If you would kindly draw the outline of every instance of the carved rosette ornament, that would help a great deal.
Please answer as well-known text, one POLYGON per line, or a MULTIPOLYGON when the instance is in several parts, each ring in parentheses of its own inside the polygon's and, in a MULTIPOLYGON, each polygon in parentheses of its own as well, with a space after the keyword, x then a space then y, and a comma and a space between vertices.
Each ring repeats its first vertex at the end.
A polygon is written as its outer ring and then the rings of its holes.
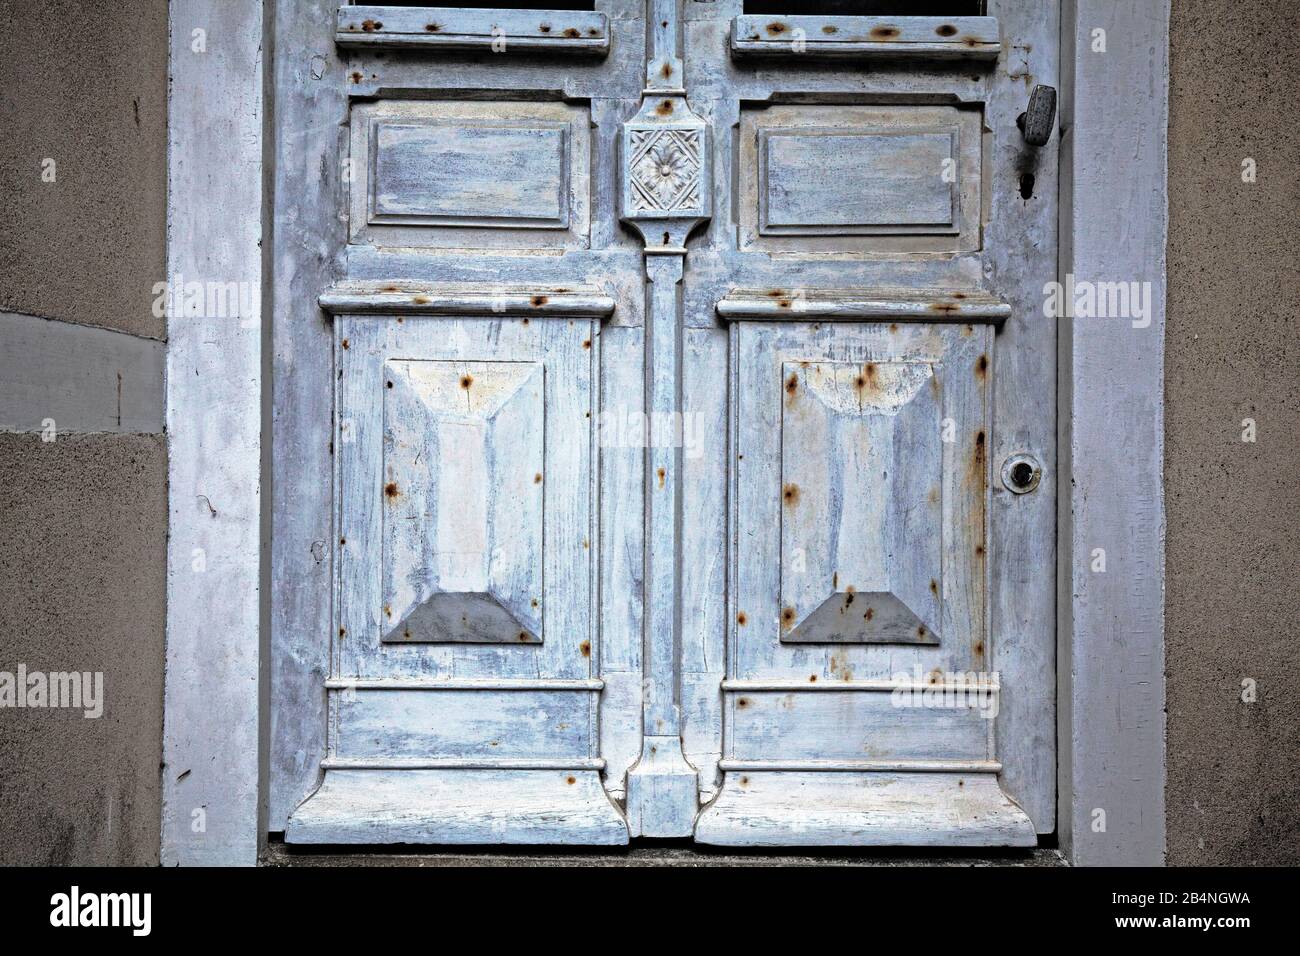
POLYGON ((698 224, 708 219, 711 213, 708 130, 703 120, 692 112, 684 96, 674 93, 657 94, 649 90, 638 114, 624 125, 622 137, 621 218, 640 231, 647 245, 647 253, 683 249, 686 235, 698 224))
POLYGON ((697 210, 700 205, 700 132, 695 130, 671 129, 635 129, 631 135, 632 156, 629 162, 631 181, 631 198, 636 212, 672 213, 679 209, 697 210))

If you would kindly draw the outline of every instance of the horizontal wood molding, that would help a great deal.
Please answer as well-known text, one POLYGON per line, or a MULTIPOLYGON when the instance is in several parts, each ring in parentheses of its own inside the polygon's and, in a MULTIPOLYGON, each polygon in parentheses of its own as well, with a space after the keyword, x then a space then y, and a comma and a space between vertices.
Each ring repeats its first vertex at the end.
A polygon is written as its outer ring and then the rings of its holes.
POLYGON ((877 288, 867 289, 791 289, 733 290, 717 303, 716 311, 723 320, 792 321, 901 321, 943 323, 948 322, 972 322, 999 324, 1011 314, 1011 306, 987 291, 977 290, 877 288))
POLYGON ((932 59, 996 60, 1000 52, 998 20, 993 17, 932 17, 808 16, 741 15, 732 21, 731 48, 733 56, 780 56, 796 59, 803 57, 848 56, 868 58, 893 58, 902 57, 932 59))
POLYGON ((721 771, 844 772, 925 772, 964 773, 999 773, 1003 766, 999 761, 991 760, 918 759, 884 760, 755 760, 722 758, 717 765, 721 771))
POLYGON ((345 282, 330 287, 319 298, 319 305, 326 312, 337 315, 441 315, 501 317, 512 316, 606 318, 614 312, 615 300, 594 287, 504 286, 452 286, 402 282, 345 282))
POLYGON ((382 769, 370 766, 326 769, 324 781, 308 800, 296 808, 286 822, 285 841, 291 844, 374 844, 378 842, 443 845, 504 843, 558 845, 624 845, 628 839, 627 826, 620 812, 605 793, 598 770, 583 768, 581 758, 559 767, 543 769, 486 767, 382 769))
POLYGON ((718 798, 701 813, 695 832, 697 842, 714 845, 899 846, 969 847, 992 846, 1034 846, 1038 839, 1027 816, 1001 789, 993 772, 770 772, 765 768, 744 773, 727 772, 718 798))
POLYGON ((913 680, 897 681, 889 679, 842 681, 806 681, 729 679, 721 682, 721 689, 727 693, 746 693, 769 692, 791 693, 812 692, 870 692, 917 691, 936 692, 953 691, 991 693, 1001 692, 999 684, 986 681, 959 682, 955 681, 929 682, 913 680))
POLYGON ((417 770, 426 769, 489 770, 603 770, 606 762, 600 758, 574 758, 554 757, 530 758, 419 758, 359 757, 351 758, 329 757, 320 762, 323 769, 417 770))
POLYGON ((508 690, 533 691, 601 691, 606 684, 602 679, 579 680, 547 679, 413 679, 392 678, 388 679, 364 679, 330 678, 324 683, 328 690, 408 690, 412 691, 469 690, 497 691, 508 690))
POLYGON ((506 55, 536 53, 605 56, 610 50, 608 19, 605 13, 561 10, 497 10, 430 6, 418 7, 369 5, 339 7, 335 42, 341 47, 356 48, 489 51, 506 55))

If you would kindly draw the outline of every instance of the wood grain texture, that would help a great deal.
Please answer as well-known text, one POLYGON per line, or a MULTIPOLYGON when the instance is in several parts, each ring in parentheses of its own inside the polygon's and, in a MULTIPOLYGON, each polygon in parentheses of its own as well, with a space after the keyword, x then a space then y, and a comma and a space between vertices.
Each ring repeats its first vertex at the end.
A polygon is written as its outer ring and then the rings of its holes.
POLYGON ((372 129, 373 166, 370 222, 470 225, 485 221, 504 225, 561 228, 568 226, 566 168, 566 127, 560 123, 517 126, 487 122, 472 126, 454 122, 380 121, 372 129))
MULTIPOLYGON (((330 766, 321 684, 327 681, 338 625, 325 594, 340 541, 330 455, 342 448, 336 416, 326 415, 337 376, 333 353, 347 353, 316 309, 316 297, 333 285, 341 296, 321 304, 337 314, 365 315, 368 323, 421 325, 429 315, 459 316, 489 328, 512 317, 524 330, 559 316, 580 322, 577 349, 608 381, 589 373, 591 402, 608 386, 617 402, 634 395, 641 381, 640 337, 645 303, 639 242, 619 227, 614 215, 615 139, 619 123, 636 110, 643 82, 644 5, 638 0, 614 0, 599 17, 609 25, 610 56, 567 59, 562 67, 515 44, 508 55, 394 56, 381 45, 338 50, 334 42, 336 4, 284 4, 276 19, 283 124, 278 129, 276 261, 276 499, 273 574, 282 597, 273 615, 275 647, 271 829, 281 829, 290 810, 317 785, 321 766, 330 766), (373 101, 429 100, 431 90, 454 119, 503 117, 522 124, 566 122, 574 163, 591 162, 591 173, 572 177, 568 185, 601 216, 591 223, 591 245, 552 229, 560 244, 538 256, 548 230, 378 224, 400 232, 398 245, 348 244, 348 225, 365 219, 348 213, 352 185, 368 177, 348 134, 354 109, 373 101), (603 329, 586 320, 608 316, 608 328, 624 333, 609 362, 599 360, 603 329), (445 248, 404 238, 413 233, 441 229, 445 248), (511 230, 524 236, 509 248, 489 248, 511 230)), ((606 691, 590 694, 585 720, 591 742, 598 738, 597 700, 613 754, 623 753, 623 769, 640 753, 640 571, 617 536, 603 553, 603 525, 580 529, 561 504, 545 535, 573 534, 572 545, 590 555, 582 588, 559 575, 554 583, 561 635, 545 643, 567 648, 562 670, 577 675, 612 666, 606 691), (597 586, 621 597, 601 607, 608 626, 602 635, 573 625, 573 617, 592 614, 597 586), (588 594, 572 613, 564 609, 583 588, 588 594)), ((456 654, 444 645, 424 656, 417 647, 392 647, 393 668, 364 680, 467 683, 532 681, 542 688, 571 677, 539 677, 538 647, 464 647, 456 654)), ((597 468, 596 405, 581 411, 590 469, 578 483, 562 482, 570 502, 635 502, 641 491, 640 450, 611 449, 611 469, 597 468)), ((640 533, 636 507, 609 533, 640 533)), ((618 761, 609 776, 612 791, 623 787, 618 761)), ((487 356, 508 362, 509 335, 503 349, 487 356)), ((570 193, 570 225, 578 207, 570 193)), ((346 681, 330 697, 350 693, 346 681)))
POLYGON ((370 845, 384 843, 484 845, 500 843, 537 844, 621 845, 627 843, 627 828, 620 813, 606 796, 597 771, 575 767, 569 770, 451 769, 335 769, 327 771, 324 783, 311 799, 296 809, 286 824, 285 841, 291 843, 370 845))
POLYGON ((587 715, 593 692, 581 690, 554 690, 469 688, 441 690, 406 688, 341 690, 337 696, 337 736, 332 747, 331 759, 343 758, 478 759, 536 759, 562 763, 591 756, 587 715))
POLYGON ((801 773, 749 771, 728 773, 719 799, 702 813, 694 835, 699 842, 715 845, 775 846, 1034 846, 1038 840, 1031 824, 1021 809, 1002 792, 993 773, 801 773))
POLYGON ((341 276, 341 261, 347 240, 345 167, 346 148, 339 131, 348 114, 344 63, 330 40, 338 0, 316 3, 276 0, 273 39, 277 123, 273 129, 274 207, 272 211, 272 396, 270 505, 272 509, 270 613, 271 640, 268 829, 282 832, 289 813, 321 782, 320 761, 326 756, 327 698, 320 686, 330 673, 330 638, 334 616, 332 579, 336 549, 333 490, 334 390, 333 329, 316 305, 318 295, 341 276))
POLYGON ((352 280, 334 284, 320 294, 318 303, 324 311, 335 314, 395 316, 399 315, 514 316, 606 318, 615 311, 616 300, 593 286, 574 286, 534 283, 498 283, 477 285, 469 283, 436 283, 396 280, 364 281, 352 280))
POLYGON ((901 762, 937 760, 974 761, 990 760, 990 721, 974 705, 953 695, 953 706, 932 708, 903 706, 892 692, 851 691, 831 694, 801 689, 788 691, 747 691, 728 695, 727 705, 731 723, 727 761, 828 761, 889 760, 901 762))
POLYGON ((978 113, 972 110, 919 104, 872 106, 819 103, 766 105, 748 104, 740 110, 738 193, 741 250, 857 253, 874 252, 963 252, 977 249, 982 167, 978 113))
POLYGON ((994 131, 989 154, 990 168, 1007 171, 991 178, 989 201, 994 211, 984 229, 989 284, 1011 307, 1011 316, 999 329, 995 344, 993 393, 995 426, 991 434, 990 467, 996 469, 1013 454, 1029 452, 1044 463, 1044 476, 1033 494, 1014 495, 994 481, 989 506, 989 616, 995 644, 989 663, 1013 691, 1006 695, 995 721, 1005 790, 1026 810, 1041 834, 1055 830, 1056 747, 1051 738, 1056 718, 1056 536, 1057 471, 1057 320, 1043 314, 1043 288, 1057 275, 1059 154, 1053 149, 1030 150, 1025 147, 1014 124, 1034 83, 1058 84, 1060 72, 1060 7, 1052 4, 1023 4, 998 0, 987 9, 999 18, 1007 44, 1006 79, 991 86, 986 126, 994 131), (1021 191, 1026 175, 1033 175, 1033 196, 1026 201, 1021 191))
POLYGON ((736 349, 732 387, 736 396, 733 518, 736 536, 733 631, 738 635, 728 675, 747 678, 887 678, 898 672, 985 670, 989 638, 985 624, 985 534, 990 332, 987 327, 853 324, 814 325, 741 323, 731 327, 736 349), (905 637, 918 648, 866 645, 905 637))
POLYGON ((712 211, 709 129, 677 88, 681 76, 679 6, 674 0, 647 0, 647 90, 635 117, 624 123, 621 137, 620 216, 644 238, 647 300, 644 413, 651 426, 646 435, 644 569, 645 600, 641 755, 627 775, 627 816, 632 836, 689 837, 699 805, 699 777, 684 753, 682 699, 683 677, 684 531, 683 524, 687 419, 683 418, 684 350, 685 333, 681 298, 686 238, 712 211))
POLYGON ((560 103, 502 101, 484 102, 405 102, 386 99, 352 108, 349 158, 351 241, 384 247, 519 248, 584 248, 588 243, 590 220, 590 124, 587 109, 560 103))
POLYGON ((798 231, 806 234, 841 235, 892 227, 915 232, 954 232, 958 197, 955 172, 956 129, 918 130, 914 132, 884 132, 810 128, 798 130, 776 128, 760 130, 758 143, 760 208, 759 229, 764 235, 798 231), (945 162, 953 163, 954 175, 949 182, 942 177, 945 162), (833 193, 818 187, 825 183, 833 184, 833 193))
POLYGON ((943 412, 939 400, 945 382, 934 366, 925 362, 786 362, 779 369, 785 395, 780 425, 781 540, 780 544, 782 641, 788 643, 938 643, 945 538, 940 495, 932 493, 942 480, 943 412))
POLYGON ((805 288, 795 284, 789 288, 732 290, 717 302, 716 311, 726 321, 751 319, 765 321, 837 321, 890 320, 916 322, 980 322, 999 325, 1010 315, 1011 307, 986 290, 877 288, 873 289, 839 289, 805 288))
MULTIPOLYGON (((594 516, 591 493, 573 494, 574 489, 589 489, 593 478, 593 377, 598 355, 592 322, 562 319, 435 319, 407 322, 342 317, 336 321, 340 370, 338 406, 339 618, 335 633, 336 677, 400 677, 404 676, 588 678, 592 671, 591 650, 595 640, 592 583, 594 516), (396 378, 387 377, 395 364, 458 371, 443 384, 464 403, 475 387, 474 366, 492 365, 503 376, 520 375, 519 365, 537 366, 523 381, 547 386, 544 406, 517 427, 497 484, 480 490, 485 509, 492 497, 517 487, 524 496, 541 499, 541 545, 519 532, 496 541, 482 555, 502 573, 500 594, 525 626, 540 619, 544 643, 515 641, 528 646, 383 644, 383 637, 402 608, 385 594, 384 579, 398 580, 438 551, 439 522, 420 505, 438 486, 437 470, 447 468, 449 504, 458 523, 469 508, 471 489, 462 483, 471 475, 443 456, 434 458, 426 439, 391 437, 408 445, 400 460, 387 455, 384 417, 389 395, 399 390, 396 378), (526 441, 540 441, 540 466, 526 454, 522 436, 544 414, 547 428, 526 441), (389 533, 411 536, 397 555, 384 548, 389 533), (408 494, 415 497, 420 520, 410 521, 408 494), (397 471, 394 466, 409 458, 410 469, 397 471)), ((527 519, 519 508, 504 500, 497 516, 505 528, 527 519)), ((450 548, 465 547, 453 536, 450 548)), ((447 551, 453 562, 464 558, 447 551)))
POLYGON ((545 427, 544 366, 537 362, 428 361, 390 360, 384 366, 384 495, 389 506, 384 511, 384 641, 495 643, 539 643, 543 640, 541 615, 545 427))

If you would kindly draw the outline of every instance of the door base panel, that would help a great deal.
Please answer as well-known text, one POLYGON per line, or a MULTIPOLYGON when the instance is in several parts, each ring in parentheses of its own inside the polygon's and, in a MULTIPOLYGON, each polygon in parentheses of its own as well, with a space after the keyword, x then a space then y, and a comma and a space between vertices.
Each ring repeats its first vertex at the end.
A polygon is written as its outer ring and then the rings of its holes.
POLYGON ((694 832, 697 842, 725 846, 907 846, 922 847, 1035 846, 1038 838, 1031 820, 1001 789, 994 774, 730 771, 726 773, 719 798, 701 813, 694 832))
POLYGON ((690 837, 698 809, 698 771, 684 758, 680 737, 674 736, 646 736, 643 741, 641 758, 627 775, 627 805, 628 829, 632 835, 661 838, 690 837))
POLYGON ((624 817, 606 795, 597 770, 452 769, 448 770, 328 769, 321 787, 292 813, 286 825, 285 842, 293 844, 379 844, 482 845, 486 844, 583 845, 623 845, 629 841, 624 817))

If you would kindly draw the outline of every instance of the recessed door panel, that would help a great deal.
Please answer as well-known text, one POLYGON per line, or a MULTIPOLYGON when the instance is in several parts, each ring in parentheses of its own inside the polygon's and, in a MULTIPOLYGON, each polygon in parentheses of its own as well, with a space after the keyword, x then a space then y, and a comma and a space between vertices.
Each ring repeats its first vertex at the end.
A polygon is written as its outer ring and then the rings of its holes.
POLYGON ((737 194, 740 248, 767 251, 865 253, 957 252, 978 249, 981 166, 980 119, 978 107, 929 106, 918 103, 892 106, 847 105, 826 103, 768 105, 754 103, 741 109, 739 133, 739 189, 737 194))
POLYGON ((486 102, 410 102, 389 99, 357 105, 352 111, 349 176, 352 242, 385 247, 500 248, 537 249, 585 247, 589 233, 591 181, 590 117, 587 109, 567 104, 497 100, 486 102))

